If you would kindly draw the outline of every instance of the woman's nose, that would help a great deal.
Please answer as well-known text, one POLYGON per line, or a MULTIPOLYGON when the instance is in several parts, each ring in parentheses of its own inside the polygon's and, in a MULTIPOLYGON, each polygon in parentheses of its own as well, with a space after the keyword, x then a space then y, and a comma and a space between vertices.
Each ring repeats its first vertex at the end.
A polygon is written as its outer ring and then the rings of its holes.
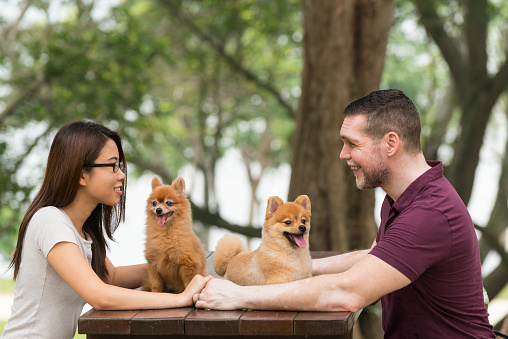
POLYGON ((126 174, 124 173, 122 169, 119 169, 117 173, 121 181, 122 181, 126 178, 126 174))

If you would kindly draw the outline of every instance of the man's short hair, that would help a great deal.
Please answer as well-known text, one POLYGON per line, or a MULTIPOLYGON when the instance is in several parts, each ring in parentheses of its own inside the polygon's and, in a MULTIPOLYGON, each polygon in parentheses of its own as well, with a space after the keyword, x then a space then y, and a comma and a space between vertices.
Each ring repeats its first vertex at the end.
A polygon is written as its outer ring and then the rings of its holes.
POLYGON ((414 104, 402 91, 393 89, 375 91, 350 103, 344 110, 344 117, 362 114, 366 115, 366 125, 364 131, 371 138, 376 141, 380 140, 386 133, 393 132, 397 133, 403 142, 405 150, 410 153, 419 153, 422 151, 420 139, 421 131, 421 123, 419 114, 414 104))

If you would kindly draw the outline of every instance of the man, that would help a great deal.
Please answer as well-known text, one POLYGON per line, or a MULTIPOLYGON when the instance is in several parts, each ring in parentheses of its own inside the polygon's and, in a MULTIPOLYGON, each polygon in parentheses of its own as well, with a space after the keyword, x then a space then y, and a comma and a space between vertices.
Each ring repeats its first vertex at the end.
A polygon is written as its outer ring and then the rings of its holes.
POLYGON ((371 249, 313 261, 313 278, 286 284, 242 287, 220 279, 211 280, 202 292, 194 297, 196 307, 219 309, 274 309, 329 311, 341 310, 356 311, 381 298, 383 310, 383 326, 386 338, 495 338, 483 301, 481 266, 476 235, 468 212, 457 193, 443 175, 443 168, 441 162, 427 162, 422 154, 420 142, 421 124, 418 112, 411 100, 398 90, 383 90, 374 92, 351 103, 344 111, 344 119, 340 134, 344 144, 340 156, 352 168, 358 189, 382 188, 387 194, 382 206, 380 228, 371 249))

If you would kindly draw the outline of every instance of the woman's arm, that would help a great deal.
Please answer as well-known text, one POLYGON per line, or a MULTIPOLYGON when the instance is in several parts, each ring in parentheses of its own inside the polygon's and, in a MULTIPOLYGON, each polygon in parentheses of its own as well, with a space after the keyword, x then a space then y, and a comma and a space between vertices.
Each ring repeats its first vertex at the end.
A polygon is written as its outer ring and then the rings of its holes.
POLYGON ((53 247, 48 254, 47 258, 49 262, 62 279, 85 301, 98 310, 154 309, 178 307, 188 306, 192 305, 192 296, 202 290, 211 277, 196 276, 187 287, 185 291, 179 294, 163 293, 154 293, 128 289, 107 284, 102 281, 91 268, 82 255, 77 245, 69 242, 60 242, 53 247))
POLYGON ((148 273, 147 264, 142 264, 125 266, 121 266, 115 267, 106 256, 106 266, 108 270, 109 274, 109 283, 116 286, 133 289, 136 288, 141 287, 145 281, 148 277, 148 273))
POLYGON ((224 310, 243 309, 313 311, 348 311, 355 312, 379 299, 383 295, 399 289, 410 284, 410 280, 404 275, 375 256, 367 255, 345 273, 322 275, 306 279, 283 284, 256 286, 239 286, 225 280, 217 279, 212 279, 202 291, 193 297, 196 307, 224 310))
POLYGON ((376 244, 375 240, 370 249, 354 251, 334 256, 312 260, 312 275, 315 276, 325 274, 332 274, 345 272, 355 265, 358 261, 365 257, 376 244))

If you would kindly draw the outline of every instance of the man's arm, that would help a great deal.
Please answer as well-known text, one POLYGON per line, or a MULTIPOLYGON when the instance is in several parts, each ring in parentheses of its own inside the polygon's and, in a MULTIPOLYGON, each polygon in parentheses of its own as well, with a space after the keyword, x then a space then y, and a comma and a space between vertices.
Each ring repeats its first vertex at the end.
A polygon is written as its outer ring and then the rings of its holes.
POLYGON ((334 256, 312 260, 312 275, 315 276, 325 274, 341 273, 347 271, 359 261, 365 257, 376 244, 376 241, 374 241, 370 249, 354 251, 334 256))
POLYGON ((240 309, 284 310, 325 311, 356 311, 378 300, 381 296, 406 286, 411 282, 407 277, 375 256, 367 255, 346 272, 338 274, 326 274, 285 284, 254 286, 239 286, 224 280, 214 279, 209 282, 201 293, 195 295, 193 299, 197 308, 205 308, 225 310, 240 309))
POLYGON ((109 273, 109 283, 116 286, 127 288, 131 288, 131 289, 140 287, 148 277, 148 271, 147 264, 142 264, 125 266, 121 266, 115 267, 111 262, 107 256, 105 259, 107 268, 109 273))

